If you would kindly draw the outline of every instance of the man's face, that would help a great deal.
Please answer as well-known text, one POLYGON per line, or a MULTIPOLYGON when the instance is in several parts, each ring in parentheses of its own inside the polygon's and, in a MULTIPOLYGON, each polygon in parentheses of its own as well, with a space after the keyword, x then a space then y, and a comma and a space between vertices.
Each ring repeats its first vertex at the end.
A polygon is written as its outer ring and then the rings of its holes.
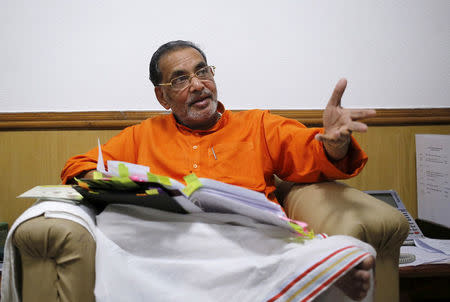
MULTIPOLYGON (((183 89, 178 91, 174 90, 169 86, 159 86, 155 87, 155 93, 160 104, 167 109, 171 109, 178 121, 183 124, 192 129, 207 129, 213 126, 217 120, 217 92, 214 80, 200 81, 195 75, 191 80, 190 85, 183 89)), ((167 83, 178 76, 185 75, 189 75, 206 66, 206 63, 201 54, 195 48, 182 48, 165 54, 159 61, 159 68, 162 74, 162 83, 167 83)))

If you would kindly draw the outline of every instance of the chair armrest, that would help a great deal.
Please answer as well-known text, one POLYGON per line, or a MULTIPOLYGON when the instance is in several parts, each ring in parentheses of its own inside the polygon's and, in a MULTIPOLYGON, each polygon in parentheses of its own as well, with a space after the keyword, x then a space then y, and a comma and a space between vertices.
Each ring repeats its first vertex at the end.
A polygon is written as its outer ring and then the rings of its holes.
POLYGON ((329 235, 349 235, 368 243, 376 249, 378 255, 398 253, 399 248, 409 232, 409 225, 405 217, 395 208, 359 190, 337 182, 329 182, 320 184, 304 185, 293 185, 285 199, 285 207, 289 215, 295 213, 294 219, 307 222, 311 229, 318 233, 325 233, 329 235))
POLYGON ((22 295, 23 301, 95 301, 94 295, 95 273, 95 242, 90 233, 81 225, 70 220, 57 218, 47 218, 40 216, 26 221, 19 225, 13 235, 13 243, 19 252, 21 263, 22 295))

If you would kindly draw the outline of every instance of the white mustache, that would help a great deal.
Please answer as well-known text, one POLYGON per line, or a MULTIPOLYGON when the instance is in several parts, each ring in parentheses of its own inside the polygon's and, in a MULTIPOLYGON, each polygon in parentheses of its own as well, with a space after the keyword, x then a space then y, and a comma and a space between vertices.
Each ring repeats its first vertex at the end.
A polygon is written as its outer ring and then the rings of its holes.
POLYGON ((200 100, 202 100, 206 98, 212 98, 212 93, 208 90, 206 91, 202 91, 202 92, 199 96, 193 95, 190 99, 188 103, 190 105, 194 104, 195 103, 200 100))

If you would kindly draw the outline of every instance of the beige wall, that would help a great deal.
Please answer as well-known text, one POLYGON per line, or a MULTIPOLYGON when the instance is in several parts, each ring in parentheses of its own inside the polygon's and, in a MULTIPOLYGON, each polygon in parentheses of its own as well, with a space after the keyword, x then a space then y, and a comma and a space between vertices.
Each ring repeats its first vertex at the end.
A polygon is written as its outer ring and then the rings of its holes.
POLYGON ((0 221, 4 221, 11 225, 16 218, 34 202, 34 200, 28 199, 16 198, 16 196, 37 185, 44 185, 59 184, 61 181, 59 177, 60 172, 68 158, 74 155, 82 153, 97 145, 97 136, 103 143, 119 131, 117 130, 101 130, 85 131, 81 130, 73 131, 68 130, 62 131, 51 131, 0 131, 0 166, 2 170, 0 177, 0 190, 2 193, 0 197, 0 221))
POLYGON ((360 175, 344 182, 362 190, 379 190, 392 189, 398 192, 400 197, 408 210, 414 218, 417 218, 416 168, 415 145, 415 134, 450 134, 450 125, 439 125, 433 126, 428 125, 424 126, 375 126, 369 127, 369 132, 365 134, 355 134, 358 141, 369 156, 369 160, 367 165, 360 175))
MULTIPOLYGON (((34 202, 30 199, 17 199, 16 196, 37 185, 60 184, 59 174, 65 162, 70 156, 82 153, 95 146, 98 136, 103 143, 119 131, 117 130, 48 130, 37 130, 35 131, 0 131, 0 189, 2 193, 0 197, 0 221, 4 221, 11 225, 16 218, 34 202)), ((415 159, 415 152, 414 133, 429 133, 450 134, 450 125, 428 125, 426 126, 371 126, 368 133, 355 135, 362 146, 369 156, 369 163, 360 175, 346 182, 360 189, 365 190, 393 189, 397 191, 408 209, 414 217, 417 217, 415 159)))

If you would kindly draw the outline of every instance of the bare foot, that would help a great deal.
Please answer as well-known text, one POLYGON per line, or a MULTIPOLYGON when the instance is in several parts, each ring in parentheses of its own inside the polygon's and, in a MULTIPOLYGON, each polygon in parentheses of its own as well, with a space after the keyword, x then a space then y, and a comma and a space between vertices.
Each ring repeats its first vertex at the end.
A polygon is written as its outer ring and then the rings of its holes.
POLYGON ((375 260, 373 256, 371 256, 366 258, 360 263, 336 282, 336 286, 342 290, 348 297, 354 300, 359 301, 363 299, 367 296, 368 291, 370 287, 370 269, 374 268, 375 264, 375 260))

